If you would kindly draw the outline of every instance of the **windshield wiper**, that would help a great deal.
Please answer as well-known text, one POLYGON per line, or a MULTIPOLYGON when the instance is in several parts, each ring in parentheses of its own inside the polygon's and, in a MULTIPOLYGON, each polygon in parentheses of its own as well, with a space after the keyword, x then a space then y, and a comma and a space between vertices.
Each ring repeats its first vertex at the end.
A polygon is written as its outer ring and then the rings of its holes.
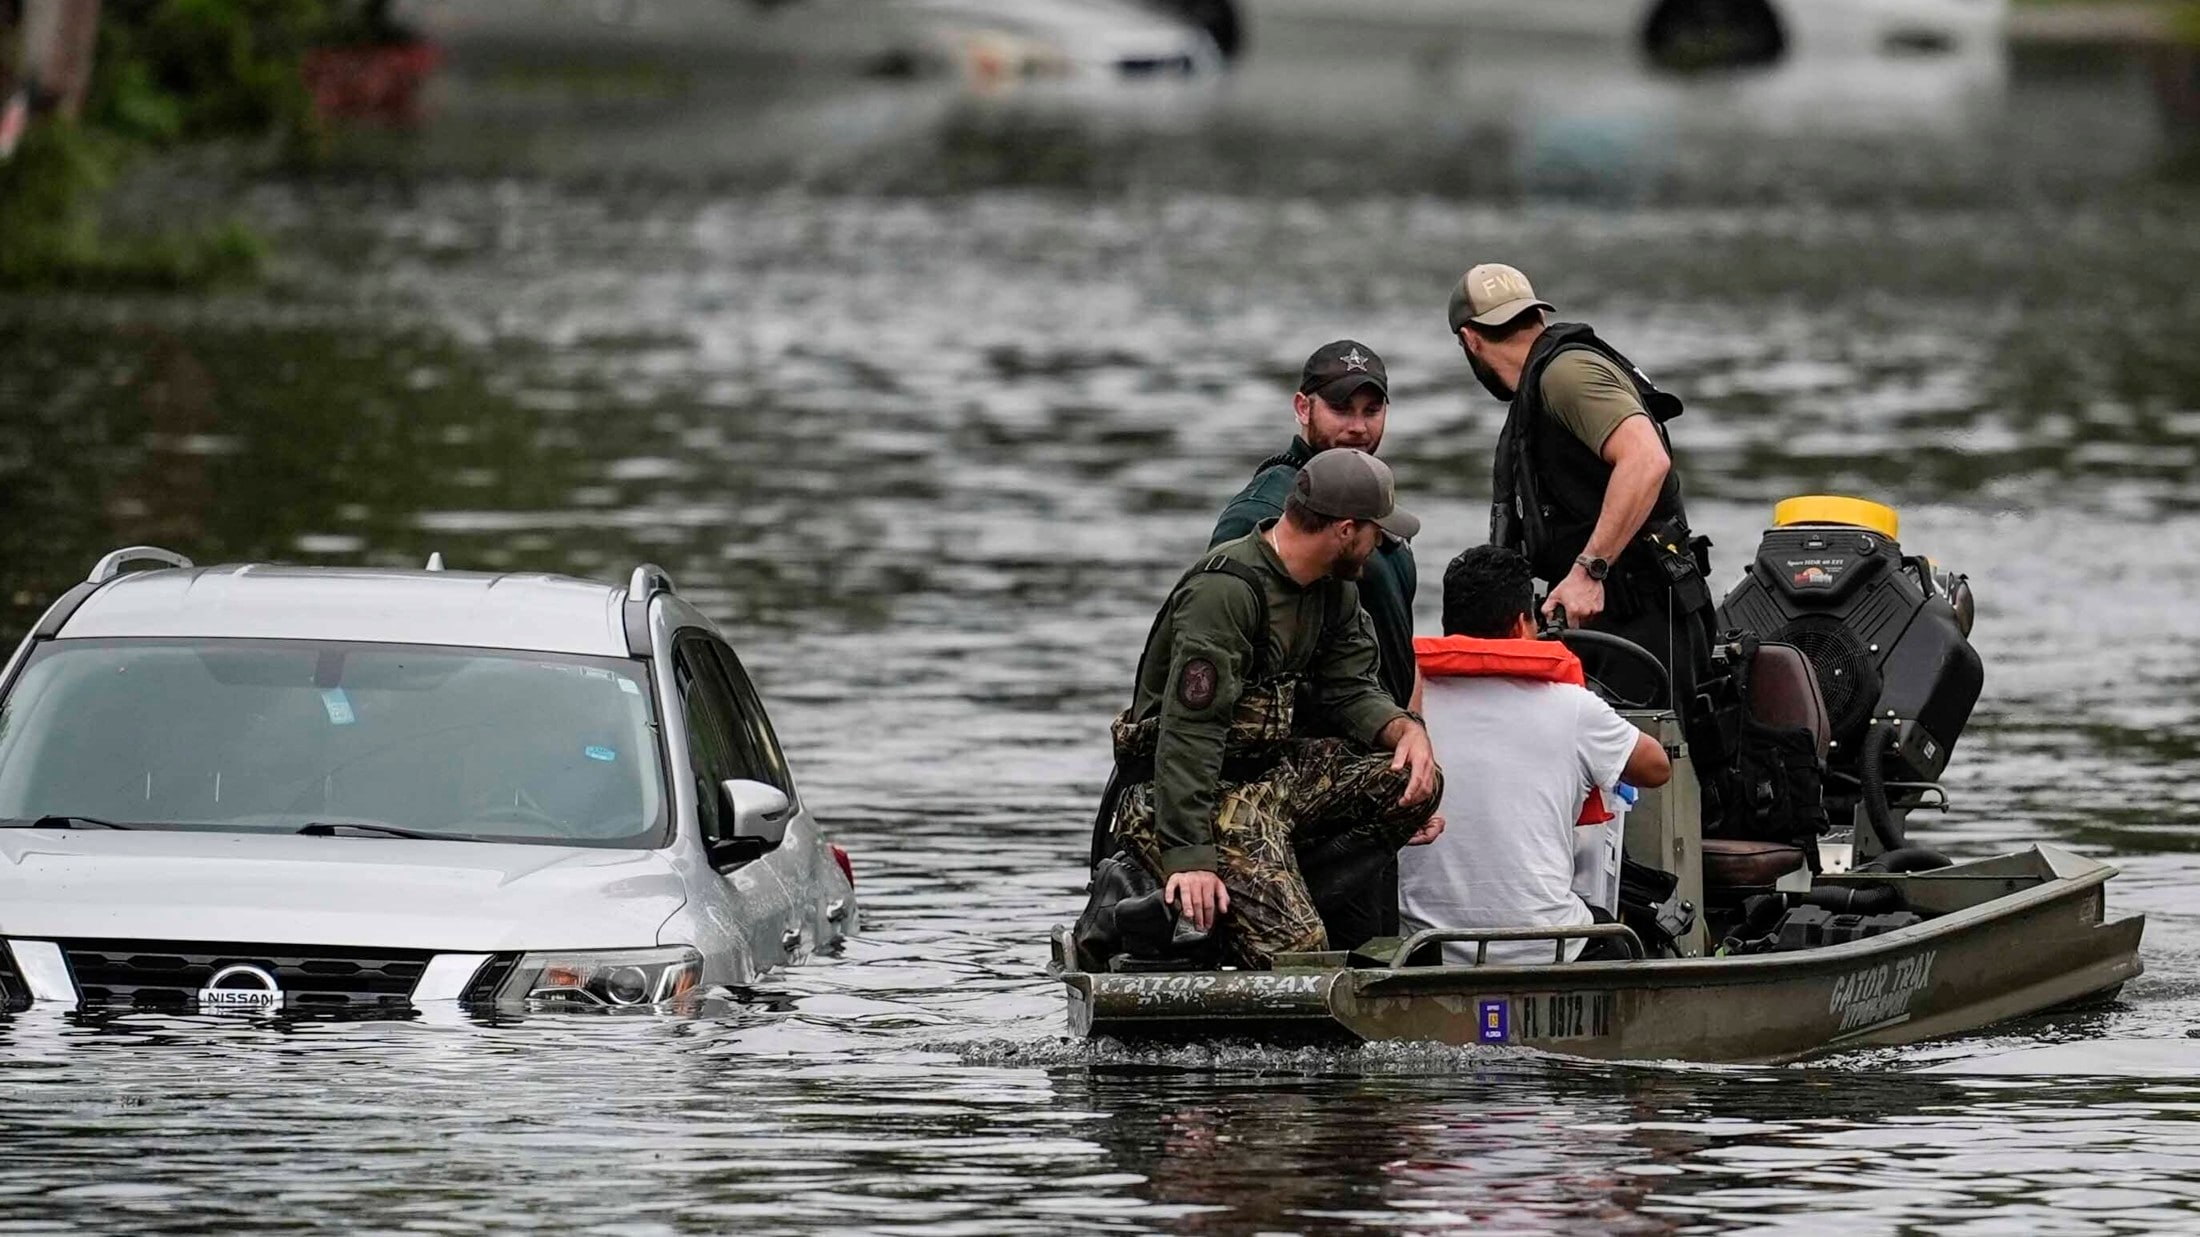
POLYGON ((0 827, 21 828, 70 829, 77 828, 102 828, 118 830, 134 829, 139 826, 87 816, 50 814, 27 820, 17 819, 0 822, 0 827))
POLYGON ((352 832, 410 839, 435 840, 471 840, 464 836, 416 831, 396 826, 370 822, 350 821, 311 822, 294 831, 299 835, 332 837, 352 832))

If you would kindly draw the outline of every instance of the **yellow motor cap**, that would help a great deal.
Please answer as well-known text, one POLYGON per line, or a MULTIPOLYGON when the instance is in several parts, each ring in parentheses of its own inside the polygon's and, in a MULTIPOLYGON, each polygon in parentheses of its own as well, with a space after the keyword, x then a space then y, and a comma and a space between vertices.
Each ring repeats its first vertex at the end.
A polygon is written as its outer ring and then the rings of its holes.
POLYGON ((1775 528, 1801 524, 1837 524, 1864 528, 1877 532, 1891 540, 1899 540, 1899 515, 1894 509, 1865 499, 1828 495, 1810 495, 1789 498, 1777 503, 1774 514, 1775 528))

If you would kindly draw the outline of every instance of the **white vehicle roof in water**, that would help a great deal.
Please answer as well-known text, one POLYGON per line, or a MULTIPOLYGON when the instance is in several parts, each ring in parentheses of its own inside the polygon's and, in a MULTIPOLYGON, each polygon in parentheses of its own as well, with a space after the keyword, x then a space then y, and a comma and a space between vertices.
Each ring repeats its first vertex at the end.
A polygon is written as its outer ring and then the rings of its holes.
POLYGON ((507 574, 340 567, 299 567, 256 564, 139 572, 116 578, 84 600, 55 636, 60 639, 129 637, 295 639, 459 646, 624 657, 629 655, 620 609, 627 590, 616 586, 547 574, 507 574))

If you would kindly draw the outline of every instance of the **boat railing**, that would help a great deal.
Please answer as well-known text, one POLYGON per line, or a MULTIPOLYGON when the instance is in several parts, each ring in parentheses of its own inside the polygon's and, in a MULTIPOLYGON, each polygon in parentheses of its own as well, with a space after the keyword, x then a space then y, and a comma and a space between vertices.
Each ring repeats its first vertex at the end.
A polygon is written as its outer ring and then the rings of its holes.
POLYGON ((1554 963, 1564 963, 1567 942, 1578 939, 1617 939, 1625 946, 1631 959, 1638 960, 1647 956, 1641 940, 1631 928, 1622 924, 1591 924, 1546 928, 1527 927, 1454 929, 1424 929, 1408 937, 1391 958, 1388 969, 1397 970, 1407 967, 1411 958, 1425 945, 1470 942, 1477 944, 1474 966, 1486 966, 1489 945, 1494 942, 1548 940, 1554 944, 1554 963))

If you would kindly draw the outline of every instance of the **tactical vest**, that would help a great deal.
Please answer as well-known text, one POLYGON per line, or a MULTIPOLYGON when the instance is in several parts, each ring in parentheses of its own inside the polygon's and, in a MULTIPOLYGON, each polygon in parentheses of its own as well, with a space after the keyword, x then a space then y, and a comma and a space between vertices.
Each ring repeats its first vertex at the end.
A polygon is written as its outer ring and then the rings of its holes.
MULTIPOLYGON (((1499 440, 1494 467, 1491 542, 1523 551, 1537 577, 1554 583, 1566 577, 1585 548, 1601 513, 1612 466, 1549 415, 1541 388, 1547 368, 1560 354, 1573 349, 1591 350, 1613 362, 1630 379, 1670 458, 1671 444, 1664 423, 1682 414, 1680 399, 1657 388, 1633 363, 1582 323, 1558 323, 1547 328, 1531 349, 1499 440)), ((1689 538, 1677 469, 1670 469, 1643 529, 1665 545, 1687 547, 1689 538)), ((1614 574, 1622 579, 1651 578, 1661 567, 1644 537, 1632 539, 1616 561, 1614 574)))
MULTIPOLYGON (((1265 765, 1296 732, 1302 676, 1273 666, 1269 650, 1271 630, 1266 584, 1257 568, 1221 554, 1210 554, 1179 579, 1148 632, 1134 682, 1143 683, 1152 646, 1176 594, 1195 579, 1207 574, 1222 573, 1242 581, 1254 593, 1256 640, 1243 680, 1245 684, 1233 713, 1225 743, 1226 760, 1241 777, 1250 765, 1265 765)), ((1110 729, 1119 778, 1129 781, 1150 780, 1159 726, 1159 715, 1140 718, 1129 707, 1116 717, 1110 729)), ((1343 587, 1334 581, 1324 581, 1323 613, 1313 647, 1342 616, 1343 587)))

